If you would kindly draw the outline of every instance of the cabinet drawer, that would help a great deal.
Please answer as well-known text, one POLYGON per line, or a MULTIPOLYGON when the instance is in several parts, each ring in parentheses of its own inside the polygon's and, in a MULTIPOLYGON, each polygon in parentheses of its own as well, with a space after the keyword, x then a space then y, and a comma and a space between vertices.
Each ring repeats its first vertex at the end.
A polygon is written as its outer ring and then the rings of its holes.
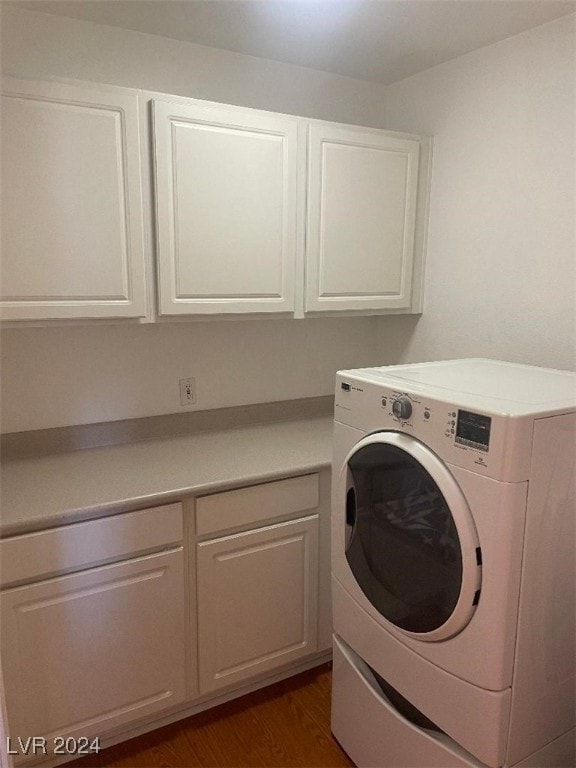
POLYGON ((196 502, 196 523, 197 535, 201 536, 267 521, 317 508, 319 501, 318 474, 312 474, 279 481, 272 482, 198 498, 196 502))
POLYGON ((182 505, 172 504, 13 537, 0 542, 1 585, 6 585, 88 568, 103 562, 132 556, 149 551, 162 549, 181 541, 183 537, 182 505))

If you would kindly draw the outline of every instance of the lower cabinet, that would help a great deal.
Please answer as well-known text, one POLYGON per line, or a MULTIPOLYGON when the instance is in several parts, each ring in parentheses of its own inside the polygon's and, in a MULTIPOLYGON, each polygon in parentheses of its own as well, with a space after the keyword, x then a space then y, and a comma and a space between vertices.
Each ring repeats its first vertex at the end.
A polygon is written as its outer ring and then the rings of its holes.
POLYGON ((286 676, 328 658, 331 632, 329 582, 329 471, 325 470, 142 510, 6 538, 0 541, 0 638, 8 721, 8 738, 16 764, 47 760, 51 767, 66 758, 49 754, 63 738, 84 744, 98 737, 104 745, 152 728, 160 718, 174 720, 261 685, 274 676, 286 676), (25 747, 34 737, 44 740, 49 751, 44 758, 25 747))
POLYGON ((0 595, 2 661, 10 739, 17 762, 39 756, 25 746, 33 738, 44 739, 47 752, 58 747, 59 737, 80 740, 102 737, 111 730, 157 714, 186 700, 186 624, 182 505, 173 504, 9 538, 0 541, 0 551, 3 589, 0 595))
POLYGON ((3 666, 7 691, 11 734, 25 738, 29 735, 85 737, 99 736, 105 731, 162 710, 185 700, 183 594, 183 552, 181 547, 173 550, 5 591, 1 596, 3 666))
POLYGON ((318 514, 200 543, 197 547, 197 561, 199 685, 201 694, 236 683, 313 653, 317 648, 318 544, 318 514))

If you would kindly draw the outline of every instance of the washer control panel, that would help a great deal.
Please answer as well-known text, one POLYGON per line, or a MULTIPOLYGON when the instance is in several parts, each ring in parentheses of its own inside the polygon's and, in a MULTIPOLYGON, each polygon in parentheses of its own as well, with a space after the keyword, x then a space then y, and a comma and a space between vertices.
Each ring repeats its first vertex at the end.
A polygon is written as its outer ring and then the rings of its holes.
POLYGON ((512 419, 504 413, 484 412, 474 408, 472 402, 459 402, 457 397, 447 400, 422 392, 397 388, 396 383, 376 382, 340 371, 337 376, 335 406, 335 420, 369 434, 381 430, 392 430, 410 435, 419 440, 448 462, 484 475, 513 482, 526 478, 530 470, 531 455, 530 450, 533 421, 529 419, 512 419), (519 460, 510 464, 508 457, 514 450, 519 460))
POLYGON ((366 404, 366 395, 370 403, 379 403, 381 413, 384 418, 382 426, 392 428, 419 436, 423 439, 432 434, 442 438, 442 442, 484 454, 489 453, 492 417, 460 408, 456 406, 421 397, 413 393, 385 388, 369 388, 374 394, 365 391, 365 386, 350 382, 342 381, 339 388, 344 398, 338 398, 337 404, 344 408, 349 401, 345 394, 359 395, 366 404))
POLYGON ((393 392, 390 398, 382 397, 382 405, 386 405, 390 401, 392 415, 401 428, 413 429, 416 423, 433 421, 437 423, 439 416, 443 423, 443 436, 458 445, 487 453, 489 451, 491 420, 489 416, 452 407, 448 409, 437 403, 425 403, 413 394, 393 392))

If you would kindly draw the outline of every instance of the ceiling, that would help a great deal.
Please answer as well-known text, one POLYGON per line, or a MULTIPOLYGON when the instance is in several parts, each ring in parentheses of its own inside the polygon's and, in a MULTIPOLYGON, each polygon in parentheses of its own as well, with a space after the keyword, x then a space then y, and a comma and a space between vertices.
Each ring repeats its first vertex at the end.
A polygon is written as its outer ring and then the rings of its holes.
POLYGON ((5 0, 3 4, 100 23, 335 73, 361 79, 389 84, 464 54, 576 11, 576 0, 12 0, 5 0))

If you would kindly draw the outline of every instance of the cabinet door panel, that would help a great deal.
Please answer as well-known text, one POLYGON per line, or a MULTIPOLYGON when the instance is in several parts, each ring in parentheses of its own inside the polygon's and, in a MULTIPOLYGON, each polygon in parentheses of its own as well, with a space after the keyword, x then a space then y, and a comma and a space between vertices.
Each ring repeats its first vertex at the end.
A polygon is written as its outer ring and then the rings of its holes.
POLYGON ((306 309, 310 311, 327 310, 369 310, 406 308, 410 306, 417 191, 419 147, 418 141, 399 139, 378 133, 371 133, 314 124, 309 131, 309 181, 306 309))
POLYGON ((318 515, 313 515, 302 519, 201 543, 197 546, 198 570, 199 671, 201 694, 235 683, 315 652, 317 644, 318 541, 318 515))
POLYGON ((293 307, 296 229, 296 120, 233 109, 154 101, 154 135, 156 158, 160 299, 160 314, 263 312, 291 311, 293 307))
POLYGON ((2 620, 2 652, 10 730, 14 736, 43 735, 92 736, 171 706, 185 699, 183 560, 182 548, 172 551, 4 591, 1 596, 2 620))
POLYGON ((8 319, 119 317, 139 317, 145 315, 142 197, 140 170, 137 96, 131 93, 105 92, 61 84, 33 83, 4 80, 2 101, 2 317, 8 319))

